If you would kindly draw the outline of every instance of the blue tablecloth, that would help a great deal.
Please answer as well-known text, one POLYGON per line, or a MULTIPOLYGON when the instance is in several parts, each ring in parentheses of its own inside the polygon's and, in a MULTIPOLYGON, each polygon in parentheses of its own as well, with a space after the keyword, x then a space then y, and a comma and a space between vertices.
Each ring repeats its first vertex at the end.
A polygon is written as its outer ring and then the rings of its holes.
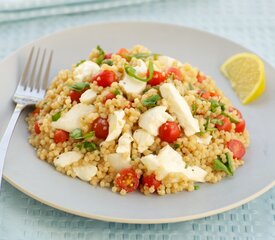
MULTIPOLYGON (((180 24, 201 29, 218 34, 233 40, 249 48, 275 65, 275 0, 190 0, 158 1, 140 1, 140 4, 134 5, 128 0, 127 6, 99 8, 102 10, 93 10, 92 2, 100 2, 93 0, 85 0, 79 1, 89 5, 90 9, 77 8, 78 12, 74 10, 76 6, 69 7, 56 6, 58 10, 52 5, 53 1, 49 0, 43 2, 50 5, 55 14, 43 14, 48 17, 40 17, 37 11, 44 12, 44 8, 39 10, 41 2, 33 0, 37 4, 38 9, 29 9, 27 4, 24 14, 17 9, 16 1, 20 4, 28 1, 16 0, 1 0, 0 5, 0 58, 2 59, 12 51, 32 40, 50 33, 67 28, 84 24, 107 21, 136 20, 156 21, 180 24), (17 21, 16 14, 23 20, 17 21)), ((0 195, 0 240, 59 239, 146 239, 150 240, 187 239, 193 240, 236 239, 261 239, 268 240, 275 239, 275 188, 255 200, 236 209, 214 216, 192 221, 172 224, 148 225, 132 225, 97 221, 83 218, 64 213, 42 204, 28 197, 14 188, 4 181, 0 195)), ((64 0, 59 0, 55 2, 61 4, 64 0)))

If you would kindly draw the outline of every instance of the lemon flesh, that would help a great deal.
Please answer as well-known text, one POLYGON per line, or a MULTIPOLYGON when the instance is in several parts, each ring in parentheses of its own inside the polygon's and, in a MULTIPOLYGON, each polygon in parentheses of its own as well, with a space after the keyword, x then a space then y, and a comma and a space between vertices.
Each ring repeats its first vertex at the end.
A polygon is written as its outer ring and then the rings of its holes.
POLYGON ((221 67, 221 71, 230 81, 233 88, 242 102, 243 104, 247 104, 251 102, 260 96, 261 96, 265 89, 264 65, 262 61, 259 57, 254 54, 248 53, 241 53, 232 56, 227 60, 225 62, 221 67))

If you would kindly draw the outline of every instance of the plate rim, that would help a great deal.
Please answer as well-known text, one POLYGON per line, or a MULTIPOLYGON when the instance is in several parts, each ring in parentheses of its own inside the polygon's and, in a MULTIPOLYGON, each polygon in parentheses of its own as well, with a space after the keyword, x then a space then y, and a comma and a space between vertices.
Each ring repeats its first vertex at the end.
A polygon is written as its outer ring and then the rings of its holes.
MULTIPOLYGON (((153 218, 149 219, 133 219, 111 217, 98 214, 88 214, 81 212, 76 211, 63 207, 52 202, 47 201, 42 198, 38 197, 30 192, 23 188, 10 178, 3 172, 3 178, 10 184, 21 192, 34 199, 44 204, 64 212, 83 217, 98 220, 112 222, 135 224, 153 224, 170 223, 188 221, 202 218, 207 217, 231 210, 251 201, 255 199, 274 187, 275 185, 275 180, 272 181, 263 188, 246 198, 234 203, 221 208, 197 214, 190 215, 182 217, 176 217, 156 219, 153 218)), ((198 32, 212 36, 239 46, 252 53, 256 53, 239 43, 215 33, 210 32, 194 27, 186 26, 182 24, 165 23, 161 22, 153 21, 113 21, 115 22, 107 21, 100 21, 96 23, 90 23, 55 31, 33 40, 16 49, 9 54, 0 61, 0 65, 1 64, 10 58, 17 55, 21 50, 34 44, 38 41, 45 39, 54 35, 64 34, 73 30, 78 30, 92 26, 100 26, 116 24, 147 24, 168 26, 182 28, 198 32)), ((274 66, 263 57, 257 53, 265 63, 269 65, 274 68, 274 66)))

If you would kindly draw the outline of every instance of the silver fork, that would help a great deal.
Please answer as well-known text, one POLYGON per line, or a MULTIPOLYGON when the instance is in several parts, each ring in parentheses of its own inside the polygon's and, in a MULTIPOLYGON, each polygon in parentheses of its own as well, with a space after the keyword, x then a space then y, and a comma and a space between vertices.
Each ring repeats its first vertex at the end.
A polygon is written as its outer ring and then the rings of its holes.
POLYGON ((32 47, 25 67, 22 75, 15 91, 13 98, 13 100, 16 104, 15 110, 12 115, 6 130, 1 140, 0 145, 0 188, 1 184, 4 162, 10 140, 17 121, 19 116, 23 109, 27 106, 33 105, 43 99, 47 85, 50 69, 52 59, 53 51, 48 54, 45 48, 41 58, 40 48, 36 49, 32 47), (46 66, 44 67, 46 59, 46 55, 49 55, 46 66), (45 68, 43 76, 42 77, 43 68, 45 68))

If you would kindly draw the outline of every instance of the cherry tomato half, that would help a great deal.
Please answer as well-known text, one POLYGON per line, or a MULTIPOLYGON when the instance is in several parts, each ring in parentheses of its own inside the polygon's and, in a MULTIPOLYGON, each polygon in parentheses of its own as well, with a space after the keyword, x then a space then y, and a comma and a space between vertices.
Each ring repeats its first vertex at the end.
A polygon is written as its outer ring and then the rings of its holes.
POLYGON ((148 187, 149 188, 153 186, 154 186, 154 188, 156 191, 161 184, 161 182, 157 180, 156 179, 155 174, 150 174, 152 175, 143 175, 142 179, 142 183, 143 185, 148 187))
POLYGON ((114 182, 116 186, 117 186, 129 193, 130 192, 132 192, 137 189, 137 188, 139 184, 139 180, 138 176, 134 170, 135 169, 129 168, 125 169, 122 169, 117 175, 114 182))
POLYGON ((109 53, 105 55, 104 59, 111 59, 112 57, 112 53, 109 53))
POLYGON ((61 143, 67 141, 69 138, 69 133, 63 130, 57 129, 59 130, 55 130, 54 137, 54 142, 57 143, 61 143))
POLYGON ((104 118, 98 117, 98 118, 94 120, 91 127, 94 132, 95 132, 95 136, 98 138, 102 139, 106 139, 108 135, 109 127, 108 120, 104 118))
POLYGON ((94 76, 92 80, 97 83, 98 86, 106 87, 111 86, 112 83, 116 81, 116 76, 114 72, 109 70, 104 70, 100 72, 94 76))
POLYGON ((116 95, 113 93, 111 92, 107 94, 104 98, 103 103, 105 104, 107 100, 111 99, 109 100, 116 98, 116 95))
POLYGON ((213 92, 206 91, 202 91, 200 94, 201 97, 207 100, 208 100, 212 97, 218 96, 217 95, 217 93, 213 92))
POLYGON ((208 78, 204 75, 202 75, 199 71, 196 77, 198 82, 200 82, 200 83, 207 79, 208 78))
POLYGON ((175 141, 180 136, 181 132, 179 125, 177 123, 169 121, 167 121, 167 122, 161 125, 159 129, 159 136, 162 141, 167 141, 165 142, 171 143, 175 141))
POLYGON ((231 140, 227 143, 227 145, 228 149, 233 153, 233 157, 238 159, 242 159, 242 158, 245 154, 246 150, 245 152, 245 148, 243 144, 243 143, 238 140, 234 139, 233 139, 231 140))
POLYGON ((72 102, 75 101, 78 103, 80 102, 80 98, 83 92, 84 91, 79 91, 71 90, 69 94, 72 102))
POLYGON ((222 125, 218 124, 215 125, 216 128, 220 131, 224 130, 225 131, 231 131, 232 125, 229 118, 226 117, 222 115, 221 115, 216 118, 220 119, 222 121, 222 125))
POLYGON ((238 123, 235 124, 235 132, 240 133, 244 132, 246 124, 244 119, 240 119, 238 123))
POLYGON ((129 51, 125 48, 120 48, 116 53, 116 54, 122 56, 120 57, 126 58, 127 55, 129 55, 129 51))
MULTIPOLYGON (((154 86, 158 85, 166 80, 166 78, 164 74, 160 72, 156 71, 154 71, 152 79, 149 82, 148 80, 148 84, 152 85, 150 86, 154 86)), ((149 72, 147 72, 147 77, 149 76, 149 72)))
POLYGON ((182 75, 179 69, 174 67, 170 67, 167 71, 167 76, 172 75, 173 75, 175 79, 181 80, 182 79, 182 75))
POLYGON ((37 122, 35 122, 34 126, 34 130, 36 134, 40 134, 41 130, 40 129, 39 123, 37 122))

